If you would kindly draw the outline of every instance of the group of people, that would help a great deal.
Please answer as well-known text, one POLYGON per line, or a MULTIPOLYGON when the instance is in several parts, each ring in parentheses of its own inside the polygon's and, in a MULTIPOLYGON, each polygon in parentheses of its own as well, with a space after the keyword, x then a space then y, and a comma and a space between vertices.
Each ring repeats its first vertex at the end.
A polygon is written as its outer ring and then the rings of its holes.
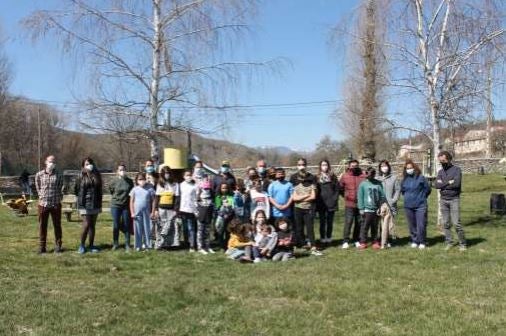
MULTIPOLYGON (((328 160, 320 161, 316 175, 308 171, 306 158, 297 160, 297 172, 287 179, 283 168, 267 167, 265 160, 259 160, 255 167, 248 167, 245 178, 236 178, 228 162, 223 161, 218 175, 212 177, 199 160, 192 168, 183 171, 173 170, 167 166, 157 167, 153 160, 147 160, 143 171, 136 174, 134 180, 127 176, 125 164, 118 165, 115 177, 108 186, 111 197, 111 214, 113 222, 112 249, 119 249, 120 232, 123 232, 125 250, 131 250, 130 237, 134 236, 133 248, 137 251, 153 249, 157 250, 185 246, 193 253, 209 254, 216 252, 211 246, 211 236, 216 246, 223 249, 229 258, 246 262, 261 262, 265 260, 284 261, 294 258, 294 248, 303 248, 316 257, 322 255, 322 248, 332 242, 334 220, 340 196, 344 197, 344 227, 341 248, 346 249, 355 246, 360 249, 384 249, 390 247, 395 235, 395 222, 398 215, 398 201, 402 194, 405 214, 409 227, 411 247, 421 249, 427 247, 426 234, 428 205, 427 199, 431 192, 431 185, 411 159, 404 164, 402 178, 393 172, 389 162, 383 159, 377 168, 369 167, 363 172, 357 160, 349 161, 346 171, 340 176, 334 173, 328 160), (316 241, 314 224, 318 214, 320 239, 316 241)), ((103 181, 94 161, 88 157, 83 160, 73 191, 77 198, 77 207, 82 219, 82 228, 78 253, 100 252, 94 243, 97 218, 102 209, 103 181)), ((62 252, 61 203, 63 192, 63 176, 56 168, 56 160, 53 155, 46 158, 46 167, 35 175, 35 183, 39 199, 38 209, 39 221, 39 253, 46 253, 48 218, 52 217, 55 234, 55 253, 62 252)), ((467 249, 460 216, 461 170, 452 163, 451 153, 444 151, 438 155, 441 166, 434 185, 441 193, 440 203, 447 249, 454 245, 450 226, 455 225, 460 249, 467 249)))

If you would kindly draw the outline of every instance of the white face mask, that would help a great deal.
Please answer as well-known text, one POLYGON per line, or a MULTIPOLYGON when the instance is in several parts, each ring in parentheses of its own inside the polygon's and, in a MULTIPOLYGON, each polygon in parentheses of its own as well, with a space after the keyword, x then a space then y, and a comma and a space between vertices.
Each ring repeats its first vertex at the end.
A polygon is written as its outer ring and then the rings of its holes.
POLYGON ((164 174, 164 178, 167 182, 169 180, 171 175, 169 174, 164 174))
POLYGON ((406 173, 409 175, 413 175, 414 173, 414 169, 412 168, 408 169, 406 169, 406 173))
POLYGON ((328 172, 329 168, 329 166, 325 164, 324 163, 321 167, 321 170, 324 172, 328 172))
POLYGON ((121 170, 122 171, 118 171, 118 175, 121 177, 124 177, 125 175, 125 171, 121 170))
POLYGON ((281 224, 280 223, 279 228, 281 231, 285 231, 287 228, 287 224, 285 223, 286 224, 281 224))
POLYGON ((192 182, 192 177, 190 176, 186 176, 185 175, 184 180, 188 183, 192 182))
POLYGON ((381 168, 381 172, 385 174, 388 173, 389 169, 387 166, 382 166, 381 168))
POLYGON ((54 162, 46 162, 46 166, 47 170, 51 171, 55 169, 56 165, 54 162))
POLYGON ((94 167, 92 164, 87 164, 86 166, 85 164, 85 169, 89 171, 92 171, 94 167))

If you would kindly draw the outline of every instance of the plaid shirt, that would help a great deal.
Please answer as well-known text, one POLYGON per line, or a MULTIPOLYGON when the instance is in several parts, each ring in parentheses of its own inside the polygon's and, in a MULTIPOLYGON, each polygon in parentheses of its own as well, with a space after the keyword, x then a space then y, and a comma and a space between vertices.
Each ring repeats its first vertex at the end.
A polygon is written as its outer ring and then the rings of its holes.
POLYGON ((46 170, 42 170, 36 174, 35 179, 36 189, 39 196, 39 205, 45 207, 53 207, 58 205, 61 203, 63 195, 63 176, 59 172, 55 171, 49 174, 46 170))

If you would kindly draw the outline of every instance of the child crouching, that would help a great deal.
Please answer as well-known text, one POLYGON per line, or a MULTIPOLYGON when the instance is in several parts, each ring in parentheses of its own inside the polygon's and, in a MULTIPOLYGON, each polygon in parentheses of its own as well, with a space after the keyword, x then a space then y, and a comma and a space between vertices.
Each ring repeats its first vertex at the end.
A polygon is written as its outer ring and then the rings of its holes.
POLYGON ((284 218, 279 218, 276 224, 278 228, 277 237, 277 243, 272 260, 275 261, 286 261, 295 257, 293 253, 294 249, 293 236, 290 227, 288 219, 284 218))

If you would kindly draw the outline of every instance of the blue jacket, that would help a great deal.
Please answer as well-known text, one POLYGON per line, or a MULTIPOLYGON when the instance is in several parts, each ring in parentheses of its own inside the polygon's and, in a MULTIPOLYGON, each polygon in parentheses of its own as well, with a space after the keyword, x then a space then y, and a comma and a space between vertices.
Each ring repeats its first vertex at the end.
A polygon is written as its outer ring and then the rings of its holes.
POLYGON ((426 178, 422 175, 406 175, 401 184, 401 192, 404 197, 404 207, 413 209, 423 207, 427 207, 427 199, 431 192, 431 188, 426 178))

